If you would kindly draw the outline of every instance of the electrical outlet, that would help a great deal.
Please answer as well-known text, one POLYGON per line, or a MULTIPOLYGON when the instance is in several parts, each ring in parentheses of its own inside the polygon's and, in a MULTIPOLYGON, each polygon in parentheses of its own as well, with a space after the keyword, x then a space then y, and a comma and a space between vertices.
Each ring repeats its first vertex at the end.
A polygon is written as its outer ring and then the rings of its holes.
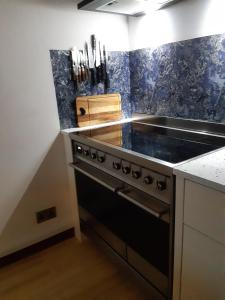
POLYGON ((38 212, 36 212, 36 219, 38 224, 44 222, 48 220, 56 217, 56 207, 52 207, 38 212))

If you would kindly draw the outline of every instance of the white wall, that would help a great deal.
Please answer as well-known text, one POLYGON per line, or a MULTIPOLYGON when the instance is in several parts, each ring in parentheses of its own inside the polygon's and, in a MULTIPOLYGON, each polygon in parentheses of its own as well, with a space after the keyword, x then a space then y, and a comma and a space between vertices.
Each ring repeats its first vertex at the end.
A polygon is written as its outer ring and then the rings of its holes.
POLYGON ((0 256, 21 248, 72 226, 71 205, 68 198, 68 187, 63 144, 59 135, 59 125, 56 101, 49 54, 49 49, 68 49, 74 45, 81 47, 90 34, 94 33, 105 42, 109 50, 127 50, 129 46, 127 21, 126 17, 111 15, 76 11, 74 0, 0 0, 0 234, 0 256), (57 206, 58 215, 56 219, 39 225, 35 224, 35 212, 53 205, 57 206))
POLYGON ((129 18, 129 27, 130 49, 133 50, 148 47, 154 47, 162 44, 209 35, 221 33, 225 33, 225 19, 224 15, 225 9, 225 0, 182 0, 181 2, 169 7, 149 14, 145 16, 136 18, 132 17, 129 18))

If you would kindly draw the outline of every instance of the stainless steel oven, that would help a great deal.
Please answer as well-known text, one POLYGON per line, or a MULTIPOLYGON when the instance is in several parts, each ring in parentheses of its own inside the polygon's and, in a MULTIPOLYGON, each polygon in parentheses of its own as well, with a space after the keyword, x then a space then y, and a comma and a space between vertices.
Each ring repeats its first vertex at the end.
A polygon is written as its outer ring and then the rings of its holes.
POLYGON ((170 229, 169 220, 169 205, 147 194, 100 170, 83 162, 80 161, 72 165, 75 170, 78 200, 81 220, 91 227, 108 244, 121 256, 137 271, 143 276, 166 297, 168 296, 169 260, 170 229))
POLYGON ((195 121, 159 117, 142 121, 104 127, 70 135, 73 150, 74 160, 71 165, 74 169, 76 181, 80 215, 81 220, 87 224, 119 254, 130 265, 153 285, 167 299, 172 299, 173 253, 175 186, 175 178, 173 174, 174 166, 195 157, 217 149, 225 145, 224 126, 195 121))

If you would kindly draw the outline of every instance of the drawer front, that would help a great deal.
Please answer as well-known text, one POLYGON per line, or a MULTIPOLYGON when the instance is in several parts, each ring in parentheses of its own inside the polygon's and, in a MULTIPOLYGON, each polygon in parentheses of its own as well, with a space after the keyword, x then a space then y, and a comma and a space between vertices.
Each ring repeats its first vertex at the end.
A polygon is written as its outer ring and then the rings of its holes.
POLYGON ((168 295, 168 278, 152 265, 131 248, 127 246, 127 258, 130 265, 132 266, 140 273, 150 282, 156 287, 166 296, 168 295))
POLYGON ((182 268, 181 291, 181 300, 225 300, 225 247, 204 235, 184 225, 184 234, 183 255, 182 268))
POLYGON ((224 244, 225 244, 225 194, 187 180, 185 182, 185 189, 184 212, 184 223, 196 229, 214 239, 224 244))

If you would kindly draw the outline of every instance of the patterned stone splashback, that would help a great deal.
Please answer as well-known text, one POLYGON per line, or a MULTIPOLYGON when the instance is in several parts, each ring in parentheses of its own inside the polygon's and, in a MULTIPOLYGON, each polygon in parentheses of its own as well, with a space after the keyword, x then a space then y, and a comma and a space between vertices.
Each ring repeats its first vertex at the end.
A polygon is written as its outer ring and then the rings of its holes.
MULTIPOLYGON (((124 116, 130 116, 131 112, 145 113, 175 117, 198 119, 225 123, 225 34, 222 34, 167 44, 153 49, 142 49, 129 52, 109 52, 110 57, 108 67, 110 83, 109 93, 119 92, 122 97, 122 107, 124 116)), ((76 90, 71 75, 71 60, 69 51, 50 50, 52 65, 60 123, 62 129, 76 126, 74 107, 75 98, 79 95, 87 95, 104 93, 104 88, 101 83, 96 87, 91 87, 90 84, 83 84, 78 92, 76 90)))
POLYGON ((143 49, 130 52, 131 99, 133 111, 137 112, 176 117, 199 119, 220 122, 225 122, 225 34, 199 38, 163 45, 155 49, 143 49))
MULTIPOLYGON (((72 73, 70 51, 56 50, 50 50, 50 55, 51 59, 56 95, 61 129, 75 127, 76 123, 74 106, 76 97, 80 95, 87 95, 104 94, 104 87, 101 83, 93 88, 89 83, 82 83, 78 92, 72 79, 72 73)), ((109 71, 110 88, 106 91, 109 93, 120 93, 122 100, 122 109, 125 117, 131 115, 130 88, 129 52, 110 52, 109 56, 108 73, 109 71)))

